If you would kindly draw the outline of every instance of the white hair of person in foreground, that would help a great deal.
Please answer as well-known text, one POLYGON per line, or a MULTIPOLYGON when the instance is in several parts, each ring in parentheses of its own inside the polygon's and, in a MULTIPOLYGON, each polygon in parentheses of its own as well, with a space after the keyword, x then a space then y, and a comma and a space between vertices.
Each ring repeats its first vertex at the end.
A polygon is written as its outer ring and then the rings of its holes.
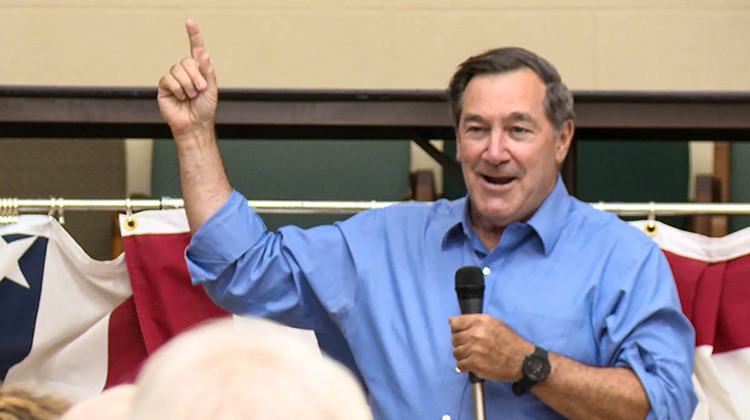
POLYGON ((122 384, 105 390, 101 393, 83 400, 73 405, 59 420, 89 420, 93 419, 102 420, 126 420, 136 388, 133 384, 122 384))
POLYGON ((210 322, 179 335, 162 347, 147 361, 136 382, 137 388, 128 419, 147 420, 180 419, 185 420, 264 420, 269 419, 348 420, 373 419, 363 392, 355 377, 340 364, 321 354, 319 349, 291 334, 276 323, 261 319, 242 319, 234 318, 210 322))

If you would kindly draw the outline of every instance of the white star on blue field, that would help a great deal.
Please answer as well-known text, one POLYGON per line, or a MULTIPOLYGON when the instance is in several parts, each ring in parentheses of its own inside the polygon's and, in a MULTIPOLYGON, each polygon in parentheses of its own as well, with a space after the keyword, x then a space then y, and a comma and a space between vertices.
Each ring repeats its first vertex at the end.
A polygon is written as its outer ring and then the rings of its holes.
POLYGON ((4 256, 0 261, 0 282, 7 280, 11 281, 29 290, 30 286, 19 266, 19 261, 23 255, 27 252, 36 239, 36 237, 30 237, 15 240, 11 242, 7 242, 3 237, 0 237, 0 255, 4 256))

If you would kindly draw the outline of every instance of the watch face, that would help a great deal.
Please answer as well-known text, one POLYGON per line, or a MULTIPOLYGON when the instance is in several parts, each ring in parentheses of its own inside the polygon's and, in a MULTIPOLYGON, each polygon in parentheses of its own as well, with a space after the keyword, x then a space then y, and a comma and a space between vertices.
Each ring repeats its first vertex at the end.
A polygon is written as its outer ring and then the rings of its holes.
POLYGON ((523 370, 526 376, 535 382, 543 380, 548 376, 550 369, 549 363, 539 355, 531 354, 525 361, 523 370))

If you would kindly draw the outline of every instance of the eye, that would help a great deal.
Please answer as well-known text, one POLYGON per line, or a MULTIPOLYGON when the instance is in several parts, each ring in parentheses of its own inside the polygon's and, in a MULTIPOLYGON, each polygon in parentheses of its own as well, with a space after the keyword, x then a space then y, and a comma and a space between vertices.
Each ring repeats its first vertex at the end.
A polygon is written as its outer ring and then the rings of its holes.
POLYGON ((467 134, 476 135, 480 135, 486 132, 487 131, 485 127, 476 125, 470 125, 472 126, 467 126, 465 130, 467 134))
POLYGON ((523 138, 531 134, 533 132, 532 131, 524 127, 520 126, 514 126, 510 128, 510 135, 515 138, 523 138))

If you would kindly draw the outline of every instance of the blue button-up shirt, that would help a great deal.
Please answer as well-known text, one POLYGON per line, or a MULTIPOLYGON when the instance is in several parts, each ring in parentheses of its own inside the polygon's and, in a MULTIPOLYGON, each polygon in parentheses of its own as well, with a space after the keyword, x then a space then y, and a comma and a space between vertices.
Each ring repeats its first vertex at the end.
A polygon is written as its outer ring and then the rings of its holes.
MULTIPOLYGON (((345 336, 369 391, 370 404, 376 419, 440 419, 447 414, 452 419, 473 419, 473 397, 467 374, 456 372, 448 317, 461 314, 453 285, 456 269, 469 265, 482 266, 485 276, 484 312, 503 321, 531 343, 592 366, 626 366, 639 376, 653 408, 649 418, 689 419, 696 402, 691 383, 694 345, 694 330, 682 314, 671 271, 660 249, 644 234, 610 214, 596 210, 570 196, 559 178, 555 189, 528 222, 508 224, 497 247, 489 253, 469 223, 468 198, 429 204, 411 202, 360 213, 343 222, 305 230, 290 226, 272 233, 236 190, 220 210, 197 231, 186 253, 193 282, 202 285, 216 302, 234 313, 271 318, 286 324, 345 336)), ((540 419, 561 417, 531 393, 515 397, 509 383, 485 382, 486 411, 489 418, 540 419)))

